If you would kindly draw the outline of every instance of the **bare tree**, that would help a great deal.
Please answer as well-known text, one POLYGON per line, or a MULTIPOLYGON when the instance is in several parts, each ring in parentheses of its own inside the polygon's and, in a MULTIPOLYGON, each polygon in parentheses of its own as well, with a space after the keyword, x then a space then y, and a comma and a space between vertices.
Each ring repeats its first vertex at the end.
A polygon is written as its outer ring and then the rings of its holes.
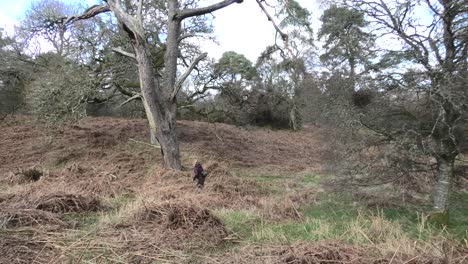
POLYGON ((58 0, 41 0, 39 1, 33 1, 22 20, 18 29, 18 36, 21 36, 24 40, 25 44, 30 46, 31 42, 40 42, 45 40, 59 56, 67 56, 73 47, 73 39, 65 24, 56 22, 62 18, 69 16, 77 12, 78 7, 74 5, 64 3, 58 0))
POLYGON ((375 1, 352 0, 342 2, 347 6, 366 14, 375 27, 380 36, 388 41, 391 35, 401 42, 401 48, 390 50, 382 56, 383 60, 376 66, 379 71, 378 76, 387 87, 380 87, 387 90, 387 102, 399 109, 395 115, 401 116, 393 122, 387 121, 385 127, 380 127, 380 132, 393 140, 397 140, 399 136, 411 134, 417 146, 436 160, 437 166, 437 177, 434 195, 434 213, 444 222, 448 222, 449 195, 454 171, 454 161, 461 151, 463 134, 463 127, 467 121, 468 101, 466 72, 467 72, 468 33, 467 28, 468 5, 466 1, 459 0, 419 1, 375 1), (422 10, 431 15, 429 19, 416 15, 422 10), (402 103, 403 98, 407 103, 402 103))

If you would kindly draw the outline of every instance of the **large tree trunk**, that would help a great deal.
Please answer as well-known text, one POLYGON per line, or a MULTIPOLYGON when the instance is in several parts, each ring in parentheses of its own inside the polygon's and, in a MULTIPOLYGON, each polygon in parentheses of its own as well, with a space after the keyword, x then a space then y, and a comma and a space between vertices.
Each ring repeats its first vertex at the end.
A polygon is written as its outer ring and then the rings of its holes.
POLYGON ((454 158, 450 157, 438 157, 437 160, 437 176, 435 189, 434 202, 434 210, 437 212, 447 212, 449 207, 449 197, 453 175, 454 163, 454 158))
MULTIPOLYGON (((175 109, 171 109, 171 110, 165 113, 167 114, 163 117, 164 119, 159 122, 159 126, 157 130, 157 137, 163 152, 164 162, 166 167, 178 170, 181 170, 180 154, 179 149, 179 145, 177 137, 176 126, 176 114, 175 109)), ((175 108, 175 104, 169 107, 171 108, 175 108)))
POLYGON ((135 39, 134 48, 138 64, 140 83, 143 98, 143 102, 152 137, 155 136, 161 147, 161 151, 163 155, 165 167, 173 169, 180 170, 181 168, 179 147, 177 139, 176 126, 176 107, 175 102, 167 101, 161 95, 165 94, 156 80, 151 58, 151 54, 144 40, 135 39))
POLYGON ((157 137, 162 149, 164 158, 165 165, 169 168, 181 170, 181 166, 179 146, 177 138, 176 125, 177 102, 175 96, 173 99, 172 95, 175 90, 177 69, 177 61, 179 53, 179 40, 181 25, 181 21, 175 18, 176 15, 179 8, 177 0, 172 0, 168 2, 168 13, 169 17, 168 22, 168 29, 166 42, 165 63, 163 77, 162 88, 158 94, 162 105, 158 112, 161 115, 158 121, 157 137))
POLYGON ((453 176, 454 163, 455 157, 453 156, 445 157, 447 156, 439 156, 437 159, 437 176, 435 188, 434 193, 434 210, 430 216, 430 221, 436 225, 447 226, 449 223, 449 203, 451 184, 453 176))

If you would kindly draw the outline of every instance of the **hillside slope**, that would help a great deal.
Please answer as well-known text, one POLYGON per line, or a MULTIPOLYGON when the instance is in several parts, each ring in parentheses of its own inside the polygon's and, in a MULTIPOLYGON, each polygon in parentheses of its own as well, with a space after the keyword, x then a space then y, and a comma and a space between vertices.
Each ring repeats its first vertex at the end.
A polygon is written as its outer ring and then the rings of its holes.
MULTIPOLYGON (((130 155, 136 163, 152 161, 160 162, 160 154, 149 148, 143 147, 142 142, 147 142, 149 137, 147 123, 142 119, 88 118, 75 124, 71 124, 57 130, 50 130, 45 127, 36 125, 26 117, 17 117, 0 123, 0 144, 2 148, 0 155, 0 176, 19 168, 27 168, 34 165, 51 164, 62 164, 71 161, 84 161, 95 166, 96 161, 114 161, 120 156, 130 155), (128 153, 123 149, 136 147, 142 149, 137 155, 128 153), (110 151, 116 148, 121 151, 110 151)), ((273 131, 266 129, 252 129, 248 130, 225 124, 211 124, 202 122, 180 121, 178 125, 179 139, 181 143, 181 149, 185 167, 190 167, 192 162, 189 158, 212 159, 225 162, 236 167, 270 167, 274 169, 301 170, 308 168, 320 169, 320 159, 323 146, 320 142, 320 133, 311 129, 301 132, 279 131, 273 131)))
MULTIPOLYGON (((411 234, 397 222, 391 222, 382 215, 388 211, 378 211, 378 216, 353 200, 336 200, 347 196, 327 193, 321 183, 329 176, 323 173, 324 155, 328 147, 323 135, 326 131, 312 127, 300 132, 279 131, 257 128, 241 128, 224 124, 184 121, 178 122, 183 171, 178 172, 161 168, 161 151, 148 143, 148 128, 144 119, 88 118, 55 130, 36 123, 26 116, 9 116, 0 125, 0 263, 356 263, 444 263, 448 255, 454 263, 464 263, 468 258, 468 246, 453 240, 449 235, 419 224, 419 215, 397 208, 388 208, 393 215, 400 210, 404 215, 403 223, 409 223, 409 230, 419 230, 421 239, 412 239, 411 234), (195 159, 200 160, 209 174, 204 188, 200 190, 195 187, 191 177, 191 169, 195 159)), ((462 230, 467 225, 464 213, 455 218, 462 230)))

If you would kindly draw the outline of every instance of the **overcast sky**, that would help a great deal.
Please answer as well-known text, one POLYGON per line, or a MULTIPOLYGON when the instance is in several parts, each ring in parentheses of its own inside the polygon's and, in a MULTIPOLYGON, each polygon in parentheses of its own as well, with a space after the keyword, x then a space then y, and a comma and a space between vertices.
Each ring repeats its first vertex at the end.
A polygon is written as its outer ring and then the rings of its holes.
MULTIPOLYGON (((274 43, 275 33, 273 26, 267 19, 258 6, 255 0, 246 0, 241 4, 234 4, 228 7, 213 13, 215 17, 214 21, 215 33, 219 43, 219 46, 213 43, 205 44, 203 49, 207 51, 211 57, 219 58, 224 51, 235 51, 244 55, 252 61, 255 61, 259 54, 264 50, 266 46, 274 43)), ((11 33, 15 24, 20 20, 31 3, 31 0, 16 0, 12 1, 4 0, 0 0, 0 27, 5 28, 8 33, 11 33)), ((298 2, 310 10, 314 17, 313 24, 314 29, 318 29, 318 17, 322 14, 316 0, 298 0, 298 2)), ((64 0, 64 2, 70 2, 81 3, 85 5, 92 5, 99 1, 93 0, 64 0)), ((214 0, 201 0, 201 5, 212 3, 214 0)))

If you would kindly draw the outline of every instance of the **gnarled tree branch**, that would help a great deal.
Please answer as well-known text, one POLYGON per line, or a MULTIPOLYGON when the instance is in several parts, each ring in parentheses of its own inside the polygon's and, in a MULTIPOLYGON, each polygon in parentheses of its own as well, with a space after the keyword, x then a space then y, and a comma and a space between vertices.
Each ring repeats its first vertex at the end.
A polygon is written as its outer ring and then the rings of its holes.
POLYGON ((270 14, 268 12, 263 5, 261 0, 256 0, 256 1, 260 7, 267 17, 270 22, 271 20, 271 24, 272 23, 275 29, 280 35, 283 41, 287 41, 288 39, 288 35, 281 31, 281 30, 278 26, 274 21, 270 14))
POLYGON ((176 83, 172 94, 171 96, 171 100, 174 100, 176 97, 181 88, 183 83, 193 70, 198 63, 207 56, 207 53, 206 52, 197 56, 192 62, 189 67, 186 71, 179 79, 176 83))
POLYGON ((111 11, 111 10, 108 5, 94 5, 87 9, 83 14, 69 17, 67 18, 66 19, 64 24, 66 25, 67 24, 76 22, 76 21, 88 19, 96 16, 99 14, 111 11))
POLYGON ((114 82, 114 84, 118 91, 127 96, 132 97, 138 94, 140 94, 132 91, 127 90, 121 86, 121 85, 116 82, 114 82))
POLYGON ((173 18, 181 21, 183 19, 195 16, 199 16, 210 13, 228 6, 234 3, 239 3, 239 4, 243 2, 243 0, 224 0, 226 1, 219 2, 215 4, 208 6, 199 8, 191 9, 186 9, 179 12, 173 18))
POLYGON ((119 107, 121 107, 134 100, 141 100, 142 95, 138 93, 134 93, 136 94, 134 95, 119 105, 119 107))

